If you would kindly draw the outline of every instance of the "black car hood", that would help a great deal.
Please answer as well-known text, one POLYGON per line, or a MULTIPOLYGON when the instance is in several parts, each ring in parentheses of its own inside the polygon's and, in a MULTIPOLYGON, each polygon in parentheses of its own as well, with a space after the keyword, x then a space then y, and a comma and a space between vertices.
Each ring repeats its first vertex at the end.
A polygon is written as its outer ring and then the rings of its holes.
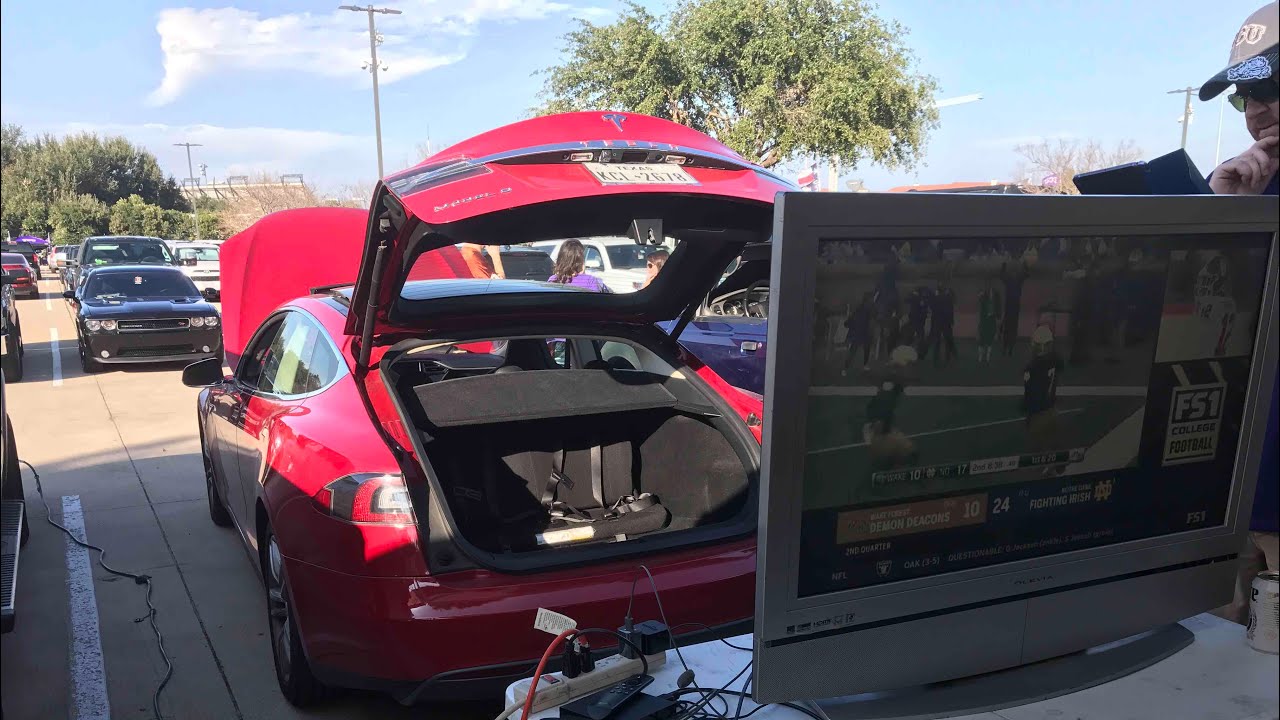
POLYGON ((154 318, 175 317, 189 317, 195 315, 216 315, 215 307, 199 298, 176 298, 172 300, 132 300, 110 301, 93 299, 81 302, 80 315, 85 318, 102 319, 110 319, 124 317, 150 317, 154 318))

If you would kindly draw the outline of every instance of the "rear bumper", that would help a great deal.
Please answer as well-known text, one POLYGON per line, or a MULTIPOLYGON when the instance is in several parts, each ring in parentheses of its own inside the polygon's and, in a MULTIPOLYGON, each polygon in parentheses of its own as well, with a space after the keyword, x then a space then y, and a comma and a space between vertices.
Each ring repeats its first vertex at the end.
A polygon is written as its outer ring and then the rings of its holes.
POLYGON ((86 354, 97 362, 109 364, 191 361, 216 356, 221 348, 221 329, 216 329, 182 330, 167 332, 124 333, 105 333, 84 335, 82 341, 86 354))
MULTIPOLYGON (((442 578, 373 578, 350 576, 287 558, 293 603, 307 656, 319 678, 330 684, 390 692, 403 702, 472 697, 497 690, 529 673, 552 637, 532 627, 539 606, 574 617, 580 627, 616 628, 623 623, 636 566, 611 564, 572 573, 556 572, 554 580, 473 571, 447 575, 442 578)), ((649 560, 670 623, 694 623, 677 634, 695 641, 743 633, 752 616, 754 603, 754 541, 740 541, 722 548, 687 552, 649 560)), ((659 618, 652 590, 640 572, 633 613, 636 621, 659 618)), ((613 647, 607 638, 592 639, 598 649, 613 647)))

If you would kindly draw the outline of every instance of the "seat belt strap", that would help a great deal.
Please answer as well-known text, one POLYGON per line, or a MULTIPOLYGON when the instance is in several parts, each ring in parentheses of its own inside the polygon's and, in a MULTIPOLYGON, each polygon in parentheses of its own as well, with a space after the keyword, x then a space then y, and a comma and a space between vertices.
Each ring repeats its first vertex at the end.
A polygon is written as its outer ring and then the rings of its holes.
MULTIPOLYGON (((561 449, 559 453, 553 453, 552 460, 552 471, 547 480, 540 498, 541 504, 547 512, 552 511, 559 485, 567 479, 563 473, 565 450, 561 449)), ((572 480, 567 484, 572 487, 572 480)))

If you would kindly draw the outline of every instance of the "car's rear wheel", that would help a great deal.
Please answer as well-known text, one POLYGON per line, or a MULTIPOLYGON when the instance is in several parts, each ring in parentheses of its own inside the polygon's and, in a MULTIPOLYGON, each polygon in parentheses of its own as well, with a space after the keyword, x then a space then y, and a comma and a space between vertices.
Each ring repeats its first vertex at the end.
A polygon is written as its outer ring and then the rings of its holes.
POLYGON ((267 594, 268 618, 274 663, 278 684, 283 695, 293 706, 302 707, 313 705, 329 696, 331 690, 315 678, 304 653, 291 602, 284 562, 274 535, 269 530, 263 553, 263 569, 267 594))
POLYGON ((205 444, 202 432, 201 437, 202 460, 204 468, 208 506, 211 520, 216 526, 227 527, 232 525, 232 519, 224 501, 217 489, 213 466, 208 455, 208 449, 205 444))
POLYGON ((23 356, 24 350, 22 346, 20 336, 10 337, 10 352, 5 355, 2 360, 2 370, 4 378, 6 382, 17 382, 22 380, 24 373, 23 356))

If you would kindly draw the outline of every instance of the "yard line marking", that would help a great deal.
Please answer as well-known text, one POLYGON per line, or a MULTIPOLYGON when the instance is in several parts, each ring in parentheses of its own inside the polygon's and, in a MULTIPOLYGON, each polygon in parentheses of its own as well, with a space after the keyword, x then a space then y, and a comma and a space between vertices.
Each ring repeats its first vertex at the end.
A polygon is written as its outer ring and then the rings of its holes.
MULTIPOLYGON (((71 639, 72 720, 110 720, 110 710, 96 599, 89 553, 87 549, 67 539, 65 554, 68 571, 69 619, 71 639)), ((62 496, 62 523, 73 536, 82 542, 87 542, 79 495, 62 496)))
MULTIPOLYGON (((917 397, 1014 397, 1023 395, 1025 389, 1022 385, 1008 386, 929 386, 913 385, 905 388, 905 395, 917 397)), ((1061 397, 1145 397, 1147 393, 1147 386, 1059 386, 1056 393, 1061 397)), ((873 397, 880 389, 875 386, 814 386, 809 389, 808 395, 822 397, 873 397)))
MULTIPOLYGON (((930 431, 909 435, 908 438, 914 438, 946 433, 980 428, 1025 421, 1026 417, 1017 417, 1008 419, 930 431)), ((866 441, 809 451, 807 455, 813 455, 860 447, 868 445, 866 441)), ((1062 415, 1084 411, 1083 408, 1073 408, 1061 411, 1057 414, 1062 415)))
POLYGON ((59 387, 63 384, 58 332, 56 328, 50 328, 50 338, 52 358, 52 368, 53 376, 52 387, 59 387))
POLYGON ((1145 406, 1140 408, 1091 446, 1084 460, 1067 466, 1066 473, 1071 475, 1115 469, 1113 459, 1122 455, 1127 458, 1126 462, 1133 459, 1140 444, 1142 427, 1146 410, 1145 406))

